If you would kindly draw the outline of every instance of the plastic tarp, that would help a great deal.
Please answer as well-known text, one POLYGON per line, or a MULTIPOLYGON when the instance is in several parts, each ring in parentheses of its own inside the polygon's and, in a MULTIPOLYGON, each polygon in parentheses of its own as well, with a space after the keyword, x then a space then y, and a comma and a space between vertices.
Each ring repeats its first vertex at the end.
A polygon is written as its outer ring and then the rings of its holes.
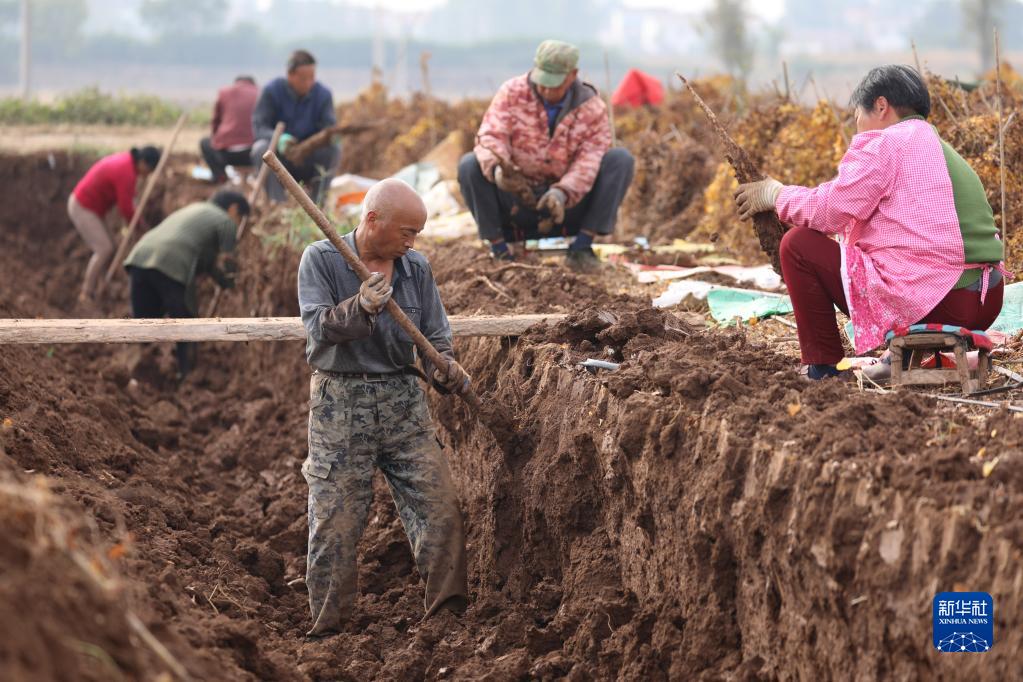
POLYGON ((767 294, 761 292, 728 288, 720 288, 709 291, 707 295, 707 300, 711 315, 716 321, 722 324, 729 324, 734 323, 736 319, 745 320, 788 314, 793 312, 791 301, 788 296, 767 294))
POLYGON ((1002 310, 998 317, 989 329, 1000 332, 1011 336, 1023 328, 1023 282, 1005 286, 1002 310))
POLYGON ((664 89, 660 81, 652 76, 636 69, 630 69, 619 84, 612 96, 611 101, 613 106, 627 106, 635 108, 645 105, 660 105, 664 99, 664 89))
POLYGON ((676 305, 690 295, 698 299, 706 298, 711 315, 718 323, 726 325, 735 322, 736 318, 743 320, 788 314, 793 312, 791 301, 787 295, 721 286, 696 280, 679 280, 672 283, 664 293, 652 301, 653 307, 664 308, 676 305))

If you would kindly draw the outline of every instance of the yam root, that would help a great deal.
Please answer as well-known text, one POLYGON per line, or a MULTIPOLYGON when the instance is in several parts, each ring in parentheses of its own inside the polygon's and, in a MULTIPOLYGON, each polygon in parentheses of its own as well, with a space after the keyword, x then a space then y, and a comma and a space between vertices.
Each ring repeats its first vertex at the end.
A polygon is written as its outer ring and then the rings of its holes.
MULTIPOLYGON (((537 198, 532 186, 519 167, 493 149, 477 141, 482 147, 494 155, 501 169, 503 177, 503 184, 507 187, 511 187, 511 193, 517 197, 521 205, 531 210, 536 210, 537 204, 537 198)), ((549 234, 554 226, 554 220, 546 215, 539 221, 538 230, 543 235, 549 234)))
POLYGON ((381 123, 359 123, 357 124, 337 124, 324 129, 299 142, 292 145, 286 150, 284 157, 291 164, 297 166, 302 165, 312 152, 328 144, 334 135, 348 135, 360 133, 378 127, 381 123))
MULTIPOLYGON (((755 182, 764 179, 765 175, 755 165, 749 155, 731 136, 720 122, 716 115, 704 101, 685 77, 676 72, 676 74, 695 99, 708 118, 712 126, 725 147, 725 156, 735 173, 736 179, 741 183, 755 182)), ((781 270, 779 251, 781 239, 787 229, 773 210, 754 214, 753 221, 754 230, 762 250, 770 258, 772 266, 779 275, 781 270)))

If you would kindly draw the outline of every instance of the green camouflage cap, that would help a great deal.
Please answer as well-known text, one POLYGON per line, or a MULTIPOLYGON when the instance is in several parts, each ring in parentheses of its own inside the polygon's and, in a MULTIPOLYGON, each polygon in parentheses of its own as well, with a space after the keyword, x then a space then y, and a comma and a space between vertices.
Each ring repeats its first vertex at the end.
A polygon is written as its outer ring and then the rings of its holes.
POLYGON ((531 72, 530 79, 536 85, 553 88, 561 86, 568 74, 577 67, 579 58, 579 48, 566 42, 554 40, 546 40, 538 46, 534 60, 534 67, 531 72))

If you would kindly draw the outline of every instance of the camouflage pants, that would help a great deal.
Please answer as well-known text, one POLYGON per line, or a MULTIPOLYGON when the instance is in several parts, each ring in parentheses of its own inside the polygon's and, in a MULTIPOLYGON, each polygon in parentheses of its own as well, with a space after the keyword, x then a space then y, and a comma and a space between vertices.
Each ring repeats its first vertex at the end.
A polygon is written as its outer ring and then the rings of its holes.
POLYGON ((384 473, 419 570, 426 583, 427 618, 450 599, 449 605, 465 604, 467 594, 464 533, 459 507, 449 468, 434 433, 423 390, 413 376, 401 375, 370 381, 357 377, 339 377, 315 373, 311 378, 308 457, 301 468, 309 488, 308 510, 309 532, 306 584, 308 588, 313 624, 310 635, 337 631, 352 614, 357 590, 356 546, 365 528, 373 495, 372 480, 375 466, 384 473))

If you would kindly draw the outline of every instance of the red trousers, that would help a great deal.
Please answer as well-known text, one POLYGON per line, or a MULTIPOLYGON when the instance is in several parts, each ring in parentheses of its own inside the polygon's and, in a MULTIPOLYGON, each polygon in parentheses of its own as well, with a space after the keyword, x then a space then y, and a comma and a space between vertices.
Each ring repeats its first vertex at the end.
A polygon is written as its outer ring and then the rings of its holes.
MULTIPOLYGON (((821 232, 805 228, 791 228, 783 237, 780 247, 780 257, 784 279, 794 308, 802 360, 803 364, 835 364, 845 356, 834 311, 835 306, 848 315, 848 309, 841 278, 841 245, 821 232)), ((1002 309, 1004 282, 1000 281, 997 286, 989 288, 984 304, 980 303, 980 292, 966 289, 954 289, 930 312, 918 323, 937 323, 960 326, 973 330, 986 330, 994 321, 1002 309)))

